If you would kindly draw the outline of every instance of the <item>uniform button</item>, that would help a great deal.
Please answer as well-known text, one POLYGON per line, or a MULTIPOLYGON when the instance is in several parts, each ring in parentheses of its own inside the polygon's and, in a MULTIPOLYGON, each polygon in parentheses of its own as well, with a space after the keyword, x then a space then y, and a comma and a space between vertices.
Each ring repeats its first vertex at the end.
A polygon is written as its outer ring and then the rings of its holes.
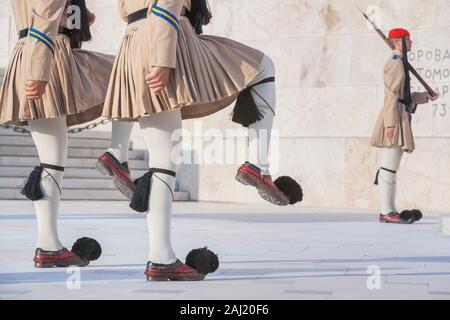
POLYGON ((133 28, 130 30, 135 31, 137 30, 137 27, 131 27, 133 28))

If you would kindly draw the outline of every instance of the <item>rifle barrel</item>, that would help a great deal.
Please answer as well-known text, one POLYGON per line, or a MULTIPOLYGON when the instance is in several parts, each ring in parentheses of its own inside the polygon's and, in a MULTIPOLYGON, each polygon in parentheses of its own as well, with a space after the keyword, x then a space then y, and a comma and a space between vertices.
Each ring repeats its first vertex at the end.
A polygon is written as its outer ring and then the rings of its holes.
MULTIPOLYGON (((370 23, 374 29, 386 43, 391 49, 395 49, 393 45, 386 36, 380 28, 368 17, 366 13, 364 13, 360 7, 354 1, 354 4, 362 14, 366 20, 370 22, 370 23)), ((408 63, 409 67, 409 69, 411 72, 420 83, 424 86, 428 93, 432 96, 436 96, 437 94, 431 87, 420 75, 411 64, 408 63)))

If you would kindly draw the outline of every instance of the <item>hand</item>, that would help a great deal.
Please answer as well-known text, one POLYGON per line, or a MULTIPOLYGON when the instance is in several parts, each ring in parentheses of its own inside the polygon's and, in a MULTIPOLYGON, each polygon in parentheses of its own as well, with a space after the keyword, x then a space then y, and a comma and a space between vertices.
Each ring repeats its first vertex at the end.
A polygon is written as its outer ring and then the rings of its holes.
POLYGON ((439 93, 435 93, 437 94, 434 96, 433 96, 430 94, 427 95, 427 98, 432 101, 434 101, 438 99, 439 97, 439 93))
POLYGON ((145 78, 146 81, 150 89, 153 91, 157 94, 159 93, 167 86, 169 79, 171 69, 166 67, 154 67, 151 71, 145 78))
POLYGON ((27 81, 26 84, 25 89, 25 93, 29 101, 30 100, 36 100, 40 99, 45 92, 47 82, 41 81, 37 81, 31 80, 33 81, 27 81))
POLYGON ((88 12, 89 25, 91 26, 95 23, 96 19, 96 15, 92 12, 88 11, 88 12))
POLYGON ((395 131, 395 127, 388 127, 386 131, 387 138, 392 139, 394 138, 395 131))

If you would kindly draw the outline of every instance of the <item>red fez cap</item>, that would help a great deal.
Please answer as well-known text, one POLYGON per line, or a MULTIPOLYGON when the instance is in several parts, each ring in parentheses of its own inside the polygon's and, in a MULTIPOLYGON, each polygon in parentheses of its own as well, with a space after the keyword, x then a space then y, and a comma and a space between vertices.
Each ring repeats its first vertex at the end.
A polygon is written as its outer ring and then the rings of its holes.
POLYGON ((405 29, 399 28, 395 28, 397 29, 392 29, 389 33, 389 38, 392 39, 398 39, 406 37, 409 37, 410 35, 409 31, 408 31, 405 29))

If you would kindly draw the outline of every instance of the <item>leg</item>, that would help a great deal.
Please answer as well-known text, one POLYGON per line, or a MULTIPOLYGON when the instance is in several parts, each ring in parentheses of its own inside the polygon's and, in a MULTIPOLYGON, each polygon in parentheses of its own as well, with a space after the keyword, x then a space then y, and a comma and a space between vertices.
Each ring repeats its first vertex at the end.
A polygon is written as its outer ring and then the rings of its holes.
POLYGON ((283 177, 273 182, 269 168, 269 152, 271 136, 276 107, 275 68, 272 61, 269 57, 265 56, 261 63, 260 71, 248 88, 241 93, 236 104, 233 117, 233 121, 240 123, 244 126, 248 126, 249 131, 248 150, 248 162, 239 168, 236 179, 243 184, 256 187, 260 196, 267 201, 277 205, 284 206, 290 204, 294 204, 301 201, 303 197, 302 191, 300 186, 296 181, 289 177, 283 177))
POLYGON ((107 151, 116 157, 120 161, 118 162, 124 163, 128 162, 129 156, 129 145, 131 133, 133 128, 134 122, 114 121, 112 123, 112 130, 111 143, 110 147, 107 151))
POLYGON ((68 137, 65 117, 54 119, 45 119, 29 121, 29 127, 42 164, 34 170, 24 188, 23 193, 33 201, 36 213, 38 226, 38 234, 37 247, 34 259, 36 268, 46 268, 76 266, 87 266, 91 260, 97 260, 101 253, 100 245, 95 239, 83 238, 76 242, 73 247, 74 252, 70 251, 63 247, 58 235, 57 220, 61 195, 62 184, 67 157, 68 137), (89 253, 84 249, 89 247, 89 253))
MULTIPOLYGON (((399 212, 397 209, 396 203, 397 185, 397 175, 395 175, 393 181, 393 187, 391 201, 391 206, 394 210, 394 212, 399 212)), ((398 172, 400 168, 401 161, 403 157, 404 152, 399 148, 397 153, 396 158, 394 161, 397 166, 396 165, 396 170, 393 170, 398 172)))
MULTIPOLYGON (((172 176, 167 174, 155 173, 151 178, 151 195, 149 203, 149 213, 147 217, 149 233, 149 243, 150 247, 149 260, 154 263, 163 264, 171 264, 177 261, 176 256, 172 248, 170 231, 171 229, 171 221, 173 194, 176 179, 172 176)), ((181 112, 178 110, 176 111, 160 113, 146 118, 140 119, 139 123, 150 155, 149 164, 149 168, 156 168, 168 170, 176 172, 179 164, 178 159, 172 159, 172 151, 179 142, 172 139, 172 133, 176 130, 181 128, 181 112)))
MULTIPOLYGON (((259 167, 264 175, 270 176, 269 165, 269 159, 268 161, 271 134, 275 115, 276 103, 276 89, 275 82, 268 82, 266 83, 262 83, 252 87, 251 94, 254 101, 260 110, 263 110, 263 118, 249 126, 249 154, 248 158, 249 162, 259 167)), ((257 83, 269 78, 275 77, 275 68, 271 59, 266 56, 262 59, 261 67, 261 71, 252 83, 257 83)))
POLYGON ((139 121, 150 155, 149 165, 151 169, 145 176, 139 179, 136 191, 131 205, 134 209, 133 203, 140 203, 143 210, 148 209, 147 219, 149 234, 149 262, 145 271, 148 280, 161 281, 168 280, 189 281, 204 280, 204 275, 185 265, 178 260, 173 250, 171 242, 171 220, 173 195, 176 171, 181 160, 180 155, 172 153, 180 142, 171 138, 174 131, 181 128, 181 110, 176 111, 159 113, 147 118, 140 119, 139 121), (148 195, 149 202, 138 199, 148 195))
MULTIPOLYGON (((38 226, 38 233, 37 248, 50 251, 61 250, 63 247, 59 239, 57 228, 57 218, 61 194, 60 190, 62 183, 64 172, 46 168, 42 174, 41 189, 44 195, 43 199, 33 202, 36 211, 38 226)), ((66 166, 68 139, 65 117, 64 118, 48 119, 34 120, 29 122, 30 131, 38 152, 41 163, 62 167, 66 166)))
POLYGON ((382 160, 381 161, 381 167, 377 174, 377 179, 376 183, 380 186, 380 195, 381 211, 380 222, 388 222, 386 217, 391 217, 396 221, 389 221, 392 222, 399 222, 398 215, 395 204, 395 200, 397 179, 397 172, 399 168, 403 152, 402 149, 397 147, 398 148, 387 148, 381 149, 382 160))
POLYGON ((102 174, 111 176, 113 179, 113 184, 125 197, 130 198, 132 197, 135 190, 135 186, 130 176, 130 172, 128 164, 129 153, 129 144, 131 133, 133 128, 134 122, 114 121, 112 123, 112 129, 111 144, 109 149, 99 157, 96 167, 102 174))

